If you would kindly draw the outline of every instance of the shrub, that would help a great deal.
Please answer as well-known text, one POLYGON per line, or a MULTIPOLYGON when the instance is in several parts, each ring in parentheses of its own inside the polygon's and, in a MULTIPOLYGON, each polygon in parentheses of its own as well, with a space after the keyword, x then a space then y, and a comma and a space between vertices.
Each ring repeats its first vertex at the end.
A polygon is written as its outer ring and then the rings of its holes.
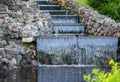
POLYGON ((119 68, 118 63, 114 63, 114 62, 112 59, 109 63, 112 67, 111 71, 106 73, 104 72, 106 71, 99 71, 101 70, 94 68, 96 69, 93 69, 91 74, 85 75, 83 76, 85 81, 88 82, 120 82, 120 73, 119 75, 120 71, 120 66, 119 68), (92 77, 92 75, 93 75, 93 76, 92 77))
POLYGON ((120 11, 119 13, 120 9, 120 0, 89 0, 87 1, 88 5, 89 5, 94 8, 94 9, 98 11, 102 14, 107 15, 112 18, 116 20, 120 20, 120 11))

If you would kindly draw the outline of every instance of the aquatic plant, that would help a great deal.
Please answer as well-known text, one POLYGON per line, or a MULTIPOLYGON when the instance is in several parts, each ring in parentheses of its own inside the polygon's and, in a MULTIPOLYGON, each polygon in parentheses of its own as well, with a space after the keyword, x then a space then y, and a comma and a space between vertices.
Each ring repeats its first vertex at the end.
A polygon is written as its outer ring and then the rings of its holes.
POLYGON ((101 71, 100 69, 96 69, 96 68, 92 70, 92 73, 87 75, 84 75, 83 77, 86 82, 120 82, 120 73, 119 75, 120 71, 119 63, 116 63, 112 60, 110 60, 109 63, 110 64, 112 69, 111 70, 110 72, 101 71))

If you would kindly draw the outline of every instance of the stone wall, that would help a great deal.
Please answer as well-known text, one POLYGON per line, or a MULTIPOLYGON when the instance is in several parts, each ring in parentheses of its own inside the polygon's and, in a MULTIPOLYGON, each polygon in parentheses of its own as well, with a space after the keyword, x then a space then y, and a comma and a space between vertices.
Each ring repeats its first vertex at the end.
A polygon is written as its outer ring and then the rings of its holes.
MULTIPOLYGON (((26 2, 27 1, 23 1, 19 0, 22 1, 18 4, 15 4, 20 8, 16 10, 14 9, 9 9, 9 5, 2 3, 0 3, 0 67, 4 67, 3 69, 5 70, 6 72, 15 68, 18 63, 19 65, 21 60, 22 63, 21 64, 29 64, 33 62, 35 64, 36 60, 31 60, 31 59, 36 57, 36 46, 35 42, 36 38, 39 34, 48 34, 52 32, 52 28, 50 28, 50 25, 52 25, 51 21, 50 23, 51 17, 49 17, 49 13, 39 13, 39 8, 37 6, 36 2, 33 1, 35 0, 30 0, 26 2)), ((12 1, 14 0, 10 0, 8 1, 12 1)), ((2 68, 0 68, 0 70, 1 70, 2 68)), ((2 74, 1 71, 0 74, 2 74)))
POLYGON ((82 6, 76 3, 71 0, 65 0, 65 4, 64 5, 60 3, 62 1, 60 0, 49 0, 50 3, 61 4, 62 6, 62 8, 70 10, 70 12, 68 13, 73 14, 78 14, 81 19, 80 20, 82 24, 83 22, 86 28, 85 27, 85 31, 86 33, 91 35, 102 36, 115 36, 120 37, 120 23, 115 22, 114 20, 104 15, 99 14, 97 11, 90 7, 88 7, 82 6))

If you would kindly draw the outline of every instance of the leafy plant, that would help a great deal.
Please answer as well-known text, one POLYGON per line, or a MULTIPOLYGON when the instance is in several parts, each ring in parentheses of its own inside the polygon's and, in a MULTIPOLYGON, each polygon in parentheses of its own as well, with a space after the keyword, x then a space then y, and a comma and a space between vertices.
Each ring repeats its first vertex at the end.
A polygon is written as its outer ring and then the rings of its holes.
POLYGON ((92 73, 87 75, 84 75, 83 77, 86 82, 120 82, 120 73, 119 75, 120 71, 120 68, 117 62, 116 64, 112 59, 109 63, 112 67, 111 71, 106 73, 105 71, 100 71, 100 69, 96 69, 96 68, 92 70, 92 73))
POLYGON ((119 13, 120 9, 120 0, 89 0, 87 1, 88 5, 89 5, 98 11, 102 14, 107 15, 112 18, 116 20, 120 20, 120 11, 119 13))

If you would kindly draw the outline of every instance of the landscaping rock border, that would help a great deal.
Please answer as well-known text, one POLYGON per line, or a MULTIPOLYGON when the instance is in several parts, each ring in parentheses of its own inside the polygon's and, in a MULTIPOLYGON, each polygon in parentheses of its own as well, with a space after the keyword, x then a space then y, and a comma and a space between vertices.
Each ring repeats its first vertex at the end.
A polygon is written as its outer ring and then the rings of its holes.
POLYGON ((86 28, 85 27, 85 32, 90 35, 101 36, 113 36, 120 37, 120 23, 114 22, 116 21, 107 16, 99 14, 98 11, 97 11, 90 7, 82 6, 81 5, 76 3, 71 0, 65 0, 65 4, 63 5, 59 2, 62 0, 49 0, 50 3, 56 4, 60 4, 62 7, 62 8, 66 9, 70 11, 69 13, 72 14, 78 14, 78 15, 80 18, 81 23, 85 23, 84 24, 86 28))

